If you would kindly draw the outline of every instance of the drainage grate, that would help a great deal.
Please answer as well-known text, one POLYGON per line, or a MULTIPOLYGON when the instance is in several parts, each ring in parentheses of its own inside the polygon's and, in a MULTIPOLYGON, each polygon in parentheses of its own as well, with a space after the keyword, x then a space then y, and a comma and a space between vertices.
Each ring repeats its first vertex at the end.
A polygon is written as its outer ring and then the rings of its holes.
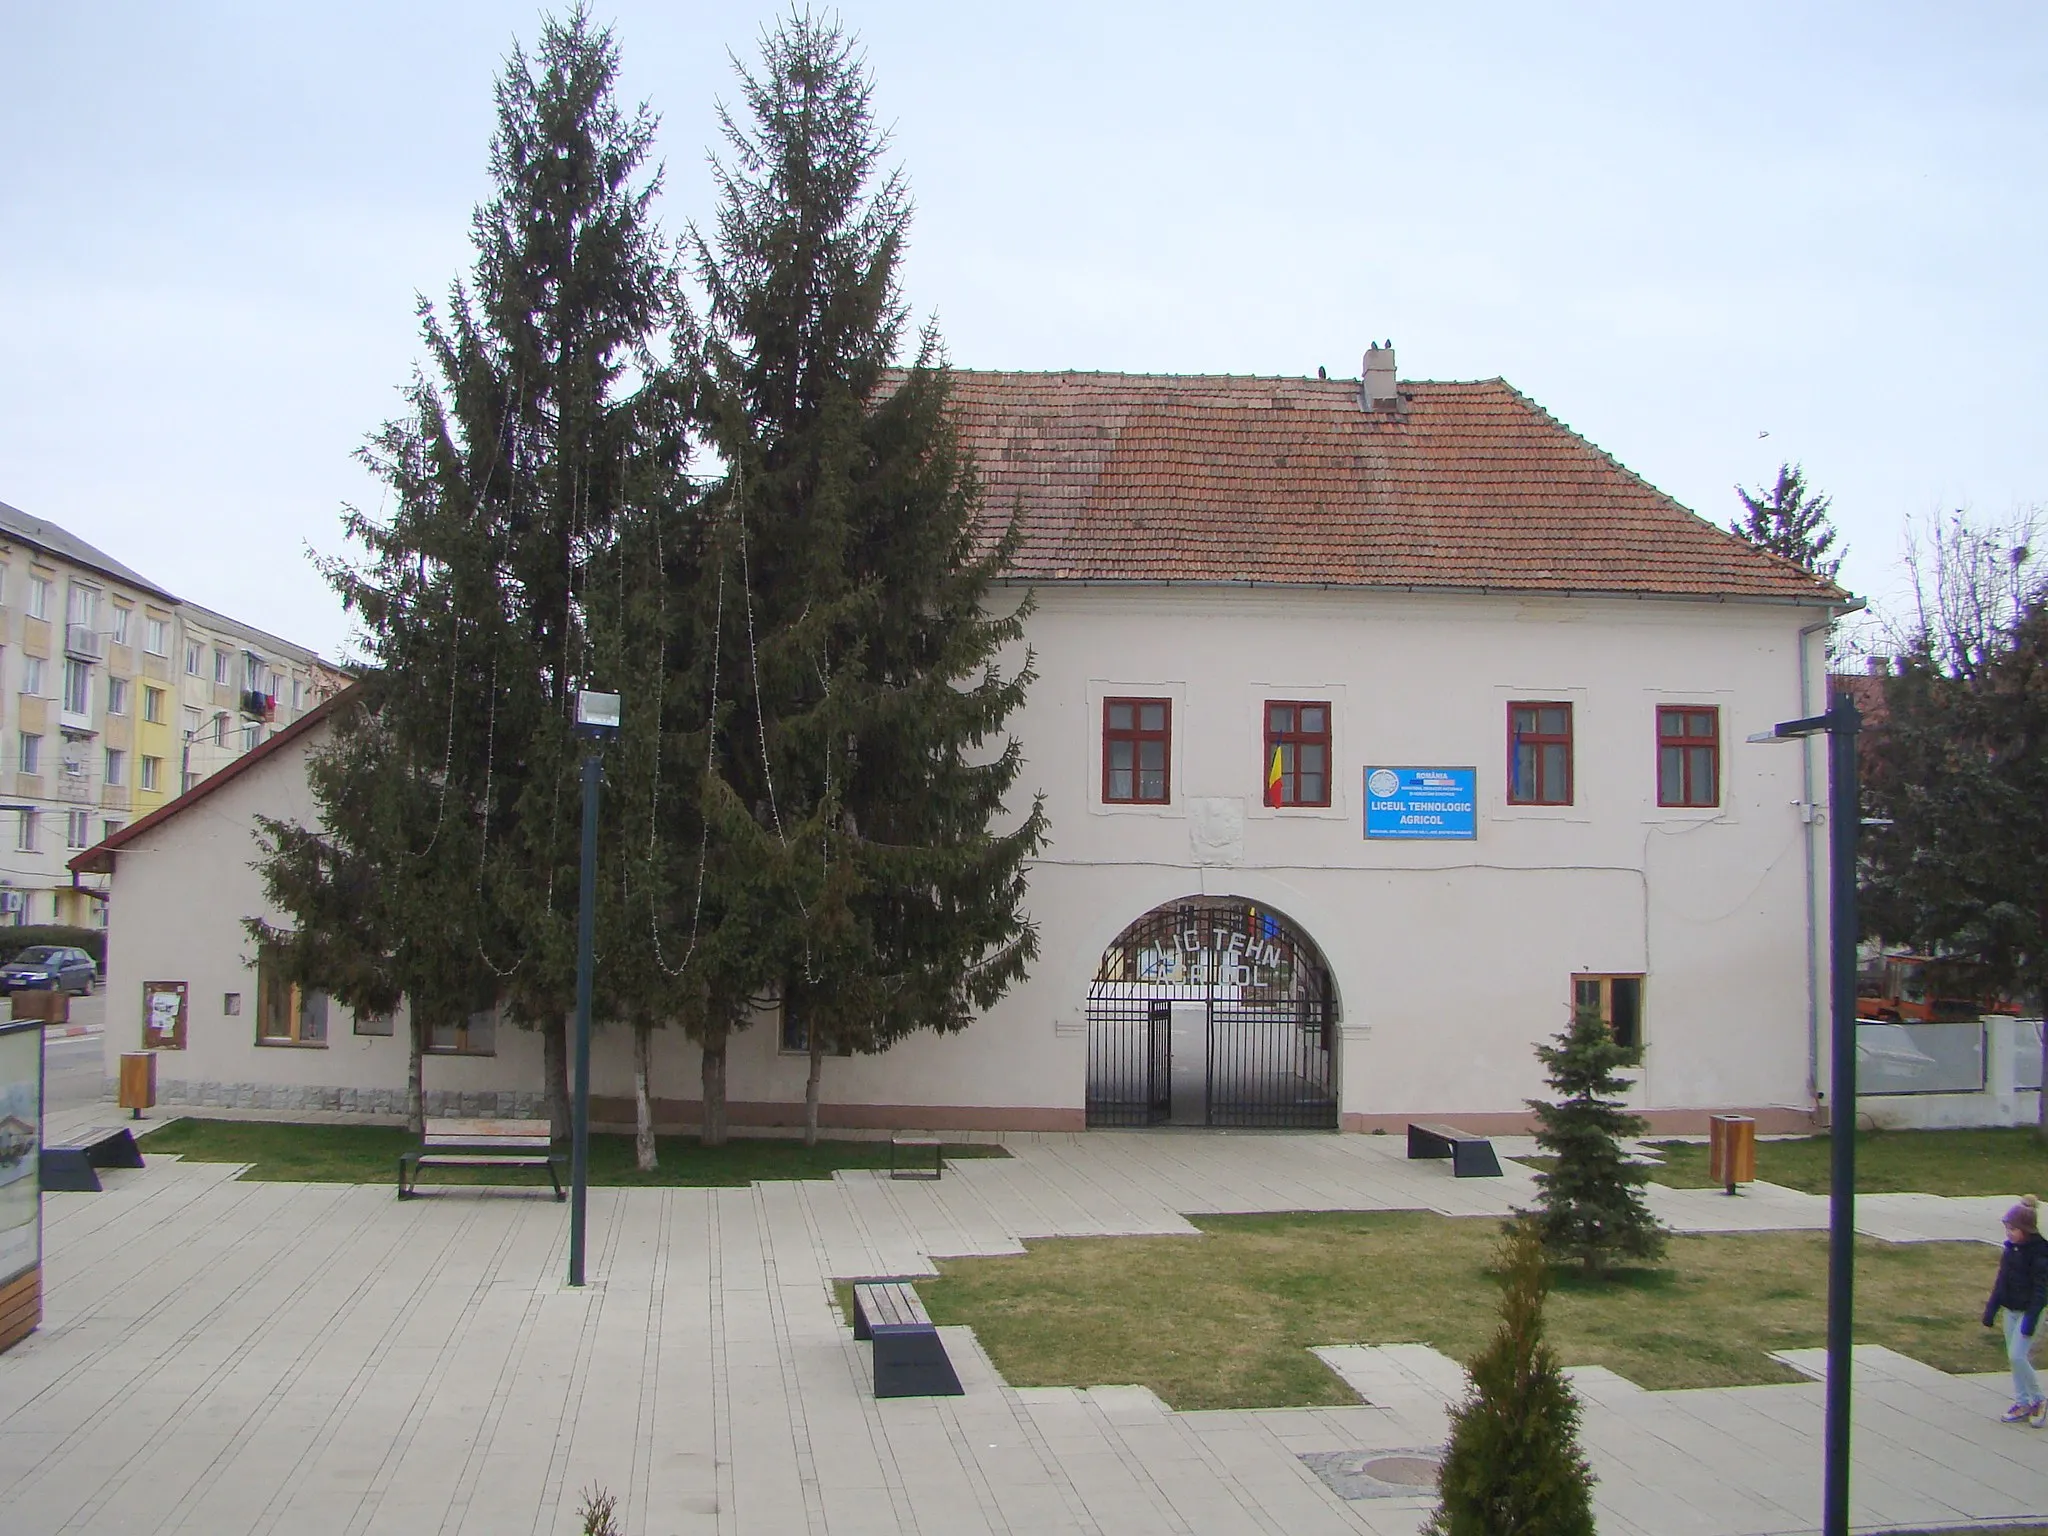
POLYGON ((1336 1495, 1347 1500, 1415 1497, 1433 1492, 1440 1471, 1441 1453, 1438 1449, 1308 1452, 1299 1457, 1336 1495))

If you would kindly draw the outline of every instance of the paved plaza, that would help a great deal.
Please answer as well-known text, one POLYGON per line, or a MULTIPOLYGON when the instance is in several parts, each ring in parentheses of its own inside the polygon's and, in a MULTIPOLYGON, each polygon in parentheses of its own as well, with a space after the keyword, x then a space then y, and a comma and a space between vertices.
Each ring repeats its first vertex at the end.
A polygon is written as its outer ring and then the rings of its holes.
MULTIPOLYGON (((0 1361, 0 1529, 13 1536, 71 1533, 445 1533, 449 1536, 574 1533, 581 1489, 615 1492, 627 1536, 691 1533, 1285 1533, 1416 1532, 1431 1502, 1401 1471, 1440 1446, 1463 1373, 1427 1346, 1331 1344, 1318 1352, 1364 1399, 1347 1408, 1173 1413, 1143 1387, 1013 1389, 1000 1382, 968 1329, 945 1329, 965 1397, 875 1402, 866 1358, 832 1305, 834 1277, 930 1273, 934 1257, 1015 1252, 1028 1237, 1190 1232, 1187 1216, 1226 1211, 1425 1208, 1455 1215, 1497 1215, 1532 1196, 1528 1173, 1454 1182, 1444 1165, 1406 1163, 1397 1137, 1093 1133, 1008 1139, 1014 1157, 956 1163, 934 1184, 866 1172, 740 1189, 593 1189, 589 1286, 565 1288, 567 1209, 544 1195, 455 1189, 401 1204, 388 1187, 238 1182, 235 1168, 153 1157, 145 1170, 110 1173, 105 1194, 48 1196, 45 1327, 0 1361)), ((1650 1393, 1605 1370, 1577 1371, 1606 1536, 1728 1536, 1817 1530, 1821 1384, 1650 1393)), ((1998 1424, 2003 1377, 1953 1377, 1874 1347, 1858 1351, 1855 1485, 1859 1528, 2004 1522, 2048 1510, 2048 1435, 1998 1424)), ((1824 1226, 1824 1200, 1762 1185, 1734 1201, 1714 1191, 1657 1191, 1660 1215, 1682 1229, 1824 1226)), ((1862 1230, 1895 1240, 1995 1237, 2003 1201, 1881 1195, 1860 1201, 1862 1230)), ((1787 1363, 1818 1377, 1818 1351, 1797 1351, 1787 1363)))

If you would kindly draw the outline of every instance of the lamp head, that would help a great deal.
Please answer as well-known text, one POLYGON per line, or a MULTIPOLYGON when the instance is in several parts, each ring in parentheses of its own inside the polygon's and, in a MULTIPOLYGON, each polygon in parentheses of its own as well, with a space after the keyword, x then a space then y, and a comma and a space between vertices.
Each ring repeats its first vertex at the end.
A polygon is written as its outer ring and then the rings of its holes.
POLYGON ((619 733, 621 717, 621 700, 619 694, 580 689, 577 695, 574 730, 578 736, 604 741, 614 737, 619 733))

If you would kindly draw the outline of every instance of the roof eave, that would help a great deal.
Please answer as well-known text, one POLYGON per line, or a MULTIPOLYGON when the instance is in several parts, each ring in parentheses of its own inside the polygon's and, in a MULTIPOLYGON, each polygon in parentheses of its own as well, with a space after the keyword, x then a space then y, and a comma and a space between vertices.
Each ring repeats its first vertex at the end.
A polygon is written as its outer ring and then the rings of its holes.
POLYGON ((1559 588, 1427 583, 1376 583, 1333 581, 1286 581, 1249 578, 1091 577, 1036 577, 1005 573, 992 584, 1005 587, 1063 588, 1071 587, 1174 588, 1221 590, 1259 589, 1527 598, 1569 598, 1643 601, 1667 601, 1828 608, 1842 614, 1864 610, 1866 600, 1843 593, 1785 594, 1699 593, 1590 588, 1559 588))

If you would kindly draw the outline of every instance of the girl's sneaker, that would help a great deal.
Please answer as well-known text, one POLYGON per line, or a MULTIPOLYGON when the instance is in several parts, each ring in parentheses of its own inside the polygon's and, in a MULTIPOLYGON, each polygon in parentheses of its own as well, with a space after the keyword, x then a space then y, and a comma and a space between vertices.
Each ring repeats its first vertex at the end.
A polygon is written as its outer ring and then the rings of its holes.
POLYGON ((2048 1427, 2048 1398, 2035 1402, 2028 1418, 2029 1425, 2036 1428, 2048 1427))
POLYGON ((2003 1413, 2003 1422, 2010 1423, 2019 1423, 2028 1421, 2033 1411, 2033 1405, 2022 1402, 2016 1402, 2003 1413))

